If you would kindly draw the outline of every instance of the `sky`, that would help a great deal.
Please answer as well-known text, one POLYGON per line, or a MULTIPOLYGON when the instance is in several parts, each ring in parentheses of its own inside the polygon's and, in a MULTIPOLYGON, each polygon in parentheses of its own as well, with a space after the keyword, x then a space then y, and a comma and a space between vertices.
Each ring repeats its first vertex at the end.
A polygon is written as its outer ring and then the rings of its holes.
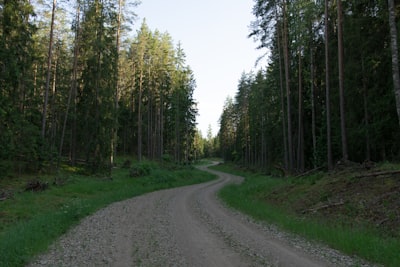
POLYGON ((157 29, 161 32, 168 32, 176 45, 179 41, 186 55, 186 63, 193 71, 197 86, 194 92, 194 98, 198 105, 199 114, 196 121, 204 138, 210 125, 214 136, 219 132, 219 118, 222 113, 224 104, 228 96, 234 97, 236 93, 238 82, 243 72, 249 72, 254 69, 256 60, 263 52, 256 49, 257 45, 252 38, 248 38, 250 24, 253 19, 252 10, 254 0, 142 0, 140 5, 134 10, 138 17, 135 29, 139 28, 144 18, 151 31, 157 29))

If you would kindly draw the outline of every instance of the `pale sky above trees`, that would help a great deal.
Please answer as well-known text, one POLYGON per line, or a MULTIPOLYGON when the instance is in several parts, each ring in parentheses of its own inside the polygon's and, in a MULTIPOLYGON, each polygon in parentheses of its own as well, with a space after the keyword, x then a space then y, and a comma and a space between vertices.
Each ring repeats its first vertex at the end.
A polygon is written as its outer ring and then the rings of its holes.
MULTIPOLYGON (((198 126, 204 137, 210 124, 214 135, 218 133, 219 125, 218 121, 225 101, 228 95, 233 96, 236 91, 239 80, 243 71, 249 72, 255 65, 257 58, 265 52, 256 49, 257 44, 252 39, 247 37, 249 33, 249 26, 253 18, 252 12, 253 0, 205 0, 201 1, 195 0, 171 0, 167 1, 157 0, 143 0, 141 4, 137 7, 135 12, 138 16, 135 26, 135 30, 140 27, 141 21, 145 18, 147 23, 152 30, 157 29, 162 32, 168 32, 176 42, 181 42, 187 57, 187 64, 191 66, 195 76, 197 87, 194 93, 195 99, 198 103, 199 115, 197 119, 198 126)), ((256 68, 263 67, 264 62, 256 68)))

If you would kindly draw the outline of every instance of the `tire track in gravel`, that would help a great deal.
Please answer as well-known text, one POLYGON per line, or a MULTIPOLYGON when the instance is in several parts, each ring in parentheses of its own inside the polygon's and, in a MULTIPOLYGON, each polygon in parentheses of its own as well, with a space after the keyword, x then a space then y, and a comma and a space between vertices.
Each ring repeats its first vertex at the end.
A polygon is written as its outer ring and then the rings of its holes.
POLYGON ((207 170, 218 175, 218 179, 207 183, 159 191, 151 193, 113 204, 86 218, 76 227, 70 231, 51 247, 47 253, 37 258, 30 266, 159 266, 219 266, 329 266, 352 266, 356 264, 367 266, 337 252, 282 233, 273 227, 256 223, 248 217, 228 208, 219 201, 216 193, 227 184, 241 182, 243 178, 223 173, 207 170))

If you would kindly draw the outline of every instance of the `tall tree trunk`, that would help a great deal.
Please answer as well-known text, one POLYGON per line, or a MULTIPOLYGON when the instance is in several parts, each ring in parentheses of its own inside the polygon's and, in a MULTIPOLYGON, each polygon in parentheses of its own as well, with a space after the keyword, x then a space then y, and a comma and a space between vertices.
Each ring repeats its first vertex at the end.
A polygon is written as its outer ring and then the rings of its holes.
POLYGON ((159 136, 160 140, 159 154, 158 156, 161 161, 164 151, 164 130, 164 96, 162 91, 161 90, 160 107, 160 138, 159 136))
MULTIPOLYGON (((132 64, 131 77, 132 77, 131 94, 130 105, 129 122, 131 122, 132 116, 134 114, 135 110, 135 99, 136 93, 135 95, 136 77, 136 69, 135 64, 132 64)), ((130 139, 129 143, 135 144, 134 139, 130 139)), ((134 130, 133 127, 130 130, 130 132, 134 133, 135 132, 135 128, 134 130)), ((135 148, 133 144, 132 151, 135 151, 135 148)), ((134 134, 132 134, 131 137, 134 137, 134 134)), ((137 147, 136 148, 137 150, 137 147)))
POLYGON ((325 75, 326 97, 326 110, 327 144, 327 160, 328 170, 332 170, 333 168, 332 151, 331 130, 331 126, 330 95, 330 79, 329 74, 330 76, 329 65, 329 24, 328 26, 329 19, 328 21, 329 12, 328 8, 329 4, 329 0, 325 0, 325 75))
POLYGON ((315 101, 315 90, 314 83, 315 77, 314 63, 314 59, 313 48, 310 48, 310 76, 311 84, 310 82, 311 92, 311 105, 312 125, 312 137, 313 149, 313 153, 312 160, 314 169, 315 168, 317 167, 317 149, 316 128, 316 122, 315 101))
POLYGON ((399 62, 398 50, 397 37, 398 39, 397 33, 396 20, 395 7, 394 0, 388 0, 389 16, 390 33, 391 39, 392 62, 392 71, 394 88, 396 104, 397 112, 399 123, 400 125, 400 85, 399 62))
MULTIPOLYGON (((103 163, 103 155, 101 151, 100 147, 106 144, 101 143, 104 141, 103 136, 100 136, 99 133, 102 127, 100 120, 101 120, 101 101, 103 90, 102 82, 103 76, 102 70, 103 66, 102 67, 103 50, 96 48, 96 70, 97 78, 94 84, 96 90, 95 93, 95 128, 94 128, 97 133, 95 133, 95 143, 93 148, 89 148, 88 155, 92 154, 94 150, 94 158, 95 172, 103 163)), ((96 17, 100 19, 101 22, 96 26, 97 31, 97 35, 96 39, 98 44, 102 44, 104 34, 103 31, 104 30, 102 22, 103 22, 103 11, 102 0, 98 0, 96 7, 96 17)), ((90 159, 87 157, 87 163, 90 163, 90 159)))
POLYGON ((303 142, 304 144, 303 136, 304 138, 303 116, 303 98, 302 93, 303 95, 302 80, 302 66, 301 49, 299 49, 298 60, 298 66, 299 70, 298 71, 298 140, 297 159, 298 163, 297 166, 299 171, 302 172, 304 171, 304 149, 303 142))
MULTIPOLYGON (((49 128, 50 136, 50 148, 51 152, 56 150, 56 145, 57 125, 57 120, 56 116, 57 112, 56 103, 57 94, 56 90, 57 86, 57 76, 58 62, 59 64, 58 57, 58 53, 56 53, 54 65, 54 72, 52 82, 52 94, 50 106, 50 111, 52 115, 53 113, 50 129, 49 128)), ((54 159, 55 158, 51 157, 51 167, 54 167, 54 159)))
POLYGON ((367 79, 365 70, 364 65, 364 58, 362 58, 362 73, 363 77, 362 79, 363 89, 364 111, 365 131, 365 142, 366 148, 365 146, 366 151, 365 152, 366 160, 369 161, 371 157, 370 147, 370 142, 369 125, 369 121, 368 102, 368 96, 367 79))
POLYGON ((50 85, 52 59, 53 45, 54 22, 55 18, 55 12, 57 0, 53 0, 52 13, 50 29, 50 33, 48 51, 47 69, 47 73, 45 91, 43 108, 41 136, 44 141, 46 129, 47 109, 49 95, 49 91, 50 85))
POLYGON ((69 113, 70 106, 72 95, 73 90, 73 86, 72 85, 68 96, 66 113, 64 119, 63 125, 60 142, 58 158, 57 169, 59 168, 59 164, 62 156, 63 146, 65 134, 67 122, 68 117, 69 113))
POLYGON ((284 0, 283 7, 283 50, 284 54, 285 76, 286 91, 287 103, 287 120, 288 128, 287 126, 288 134, 288 148, 289 170, 293 171, 294 164, 293 157, 293 151, 292 132, 291 109, 291 98, 290 79, 290 75, 289 71, 290 67, 289 56, 289 47, 288 42, 289 44, 288 35, 288 25, 287 6, 287 2, 288 1, 284 0))
POLYGON ((120 77, 119 73, 120 67, 119 52, 120 54, 120 36, 121 28, 122 10, 123 0, 118 0, 118 10, 117 21, 116 44, 117 61, 116 78, 116 83, 114 101, 114 123, 112 131, 111 149, 110 158, 111 167, 114 163, 114 157, 115 157, 117 153, 118 125, 118 108, 119 94, 119 90, 120 82, 119 84, 120 77))
MULTIPOLYGON (((283 144, 284 150, 284 169, 288 169, 289 165, 288 160, 288 150, 287 137, 286 122, 285 101, 283 83, 283 68, 282 64, 281 39, 281 34, 284 34, 281 30, 280 24, 278 20, 277 26, 277 40, 278 54, 279 66, 280 96, 281 100, 282 120, 283 144)), ((275 15, 277 19, 278 19, 277 7, 276 9, 275 7, 275 15)))
POLYGON ((142 157, 142 113, 141 115, 142 109, 142 97, 143 75, 143 71, 141 68, 140 72, 139 81, 139 86, 138 105, 138 128, 137 147, 137 153, 138 161, 141 161, 142 157))
MULTIPOLYGON (((64 119, 63 126, 60 143, 59 152, 59 160, 61 159, 64 142, 64 140, 69 113, 71 101, 72 99, 74 102, 74 114, 76 114, 76 106, 77 84, 77 75, 78 59, 79 47, 80 15, 80 1, 77 1, 76 19, 76 24, 74 44, 72 74, 70 91, 68 97, 67 107, 64 119)), ((70 155, 70 159, 73 166, 76 159, 75 155, 76 131, 76 116, 73 116, 72 128, 71 134, 70 155)), ((59 162, 58 162, 57 167, 59 167, 59 162)))
POLYGON ((339 85, 340 107, 340 116, 342 147, 342 157, 344 161, 348 160, 347 140, 346 125, 345 100, 344 91, 344 55, 343 32, 343 17, 342 4, 342 0, 338 0, 337 3, 338 28, 338 54, 339 76, 339 85))
POLYGON ((180 101, 179 98, 179 94, 177 94, 177 100, 174 101, 177 101, 177 109, 175 112, 175 142, 174 147, 175 153, 175 160, 178 162, 180 162, 181 156, 180 158, 181 150, 180 146, 181 144, 180 135, 180 131, 179 112, 179 106, 180 101))

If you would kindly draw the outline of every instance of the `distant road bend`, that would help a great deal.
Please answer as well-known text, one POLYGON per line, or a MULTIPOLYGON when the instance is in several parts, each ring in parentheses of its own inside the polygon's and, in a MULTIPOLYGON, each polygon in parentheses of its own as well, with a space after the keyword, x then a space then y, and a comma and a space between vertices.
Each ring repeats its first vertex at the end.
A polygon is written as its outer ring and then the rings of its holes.
POLYGON ((242 178, 224 173, 208 170, 220 177, 216 180, 206 183, 155 192, 113 204, 86 218, 76 227, 70 231, 51 247, 47 253, 37 258, 30 266, 200 266, 204 267, 217 266, 294 266, 298 267, 325 266, 350 266, 354 264, 353 260, 334 251, 279 232, 273 227, 259 224, 245 216, 224 206, 216 196, 217 191, 229 183, 239 183, 242 178))

